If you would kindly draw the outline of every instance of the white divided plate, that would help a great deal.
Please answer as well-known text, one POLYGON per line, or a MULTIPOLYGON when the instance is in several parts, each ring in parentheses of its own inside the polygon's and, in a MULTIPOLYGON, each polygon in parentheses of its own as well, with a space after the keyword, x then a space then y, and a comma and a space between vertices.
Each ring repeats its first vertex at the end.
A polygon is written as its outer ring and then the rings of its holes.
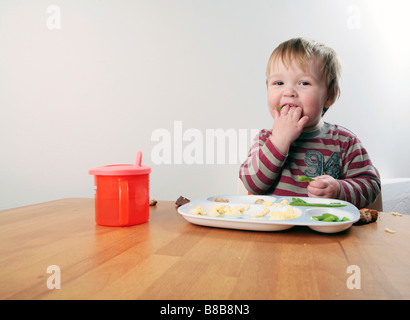
MULTIPOLYGON (((292 201, 292 197, 283 197, 260 195, 218 195, 192 201, 178 208, 178 212, 188 221, 194 224, 205 226, 223 228, 258 231, 279 231, 289 229, 296 225, 309 227, 313 230, 324 233, 335 233, 340 232, 349 228, 360 218, 360 212, 355 206, 348 202, 334 199, 297 197, 309 203, 315 203, 328 204, 334 202, 345 204, 347 206, 341 207, 322 207, 300 206, 291 206, 298 215, 296 218, 279 220, 271 220, 269 214, 261 218, 252 218, 252 215, 259 213, 264 205, 255 203, 256 199, 261 199, 275 203, 281 203, 283 200, 292 201), (216 217, 208 215, 212 207, 222 204, 232 206, 250 206, 249 210, 244 211, 242 217, 230 216, 216 217), (331 213, 341 218, 346 217, 350 220, 341 222, 326 222, 313 220, 312 217, 321 215, 324 213, 331 213), (197 206, 201 206, 206 215, 196 215, 188 213, 197 206), (216 198, 228 200, 230 202, 214 202, 216 198)), ((277 208, 270 205, 270 211, 275 211, 286 210, 287 206, 277 208)))

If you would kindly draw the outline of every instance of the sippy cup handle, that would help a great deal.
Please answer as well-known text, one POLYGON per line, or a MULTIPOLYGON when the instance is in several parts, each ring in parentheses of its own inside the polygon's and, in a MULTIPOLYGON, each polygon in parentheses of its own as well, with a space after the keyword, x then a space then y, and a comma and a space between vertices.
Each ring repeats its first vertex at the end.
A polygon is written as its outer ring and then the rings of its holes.
POLYGON ((119 224, 122 225, 128 225, 129 221, 129 197, 128 180, 126 179, 120 178, 119 180, 118 178, 119 188, 119 224))

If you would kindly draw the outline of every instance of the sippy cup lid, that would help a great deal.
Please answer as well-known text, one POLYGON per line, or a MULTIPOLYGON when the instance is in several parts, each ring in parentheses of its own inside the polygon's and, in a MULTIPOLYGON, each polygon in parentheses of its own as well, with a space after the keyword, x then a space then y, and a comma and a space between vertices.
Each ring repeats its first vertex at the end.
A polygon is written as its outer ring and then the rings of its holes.
POLYGON ((142 155, 142 151, 138 151, 135 165, 129 164, 108 165, 95 168, 89 170, 89 175, 93 175, 114 176, 147 174, 151 172, 151 168, 147 166, 141 166, 142 155))

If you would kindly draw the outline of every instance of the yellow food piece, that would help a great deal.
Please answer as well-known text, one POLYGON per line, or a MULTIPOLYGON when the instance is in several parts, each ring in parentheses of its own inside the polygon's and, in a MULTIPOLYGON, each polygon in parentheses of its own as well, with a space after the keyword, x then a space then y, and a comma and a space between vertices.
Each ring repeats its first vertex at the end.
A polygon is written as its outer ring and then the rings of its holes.
POLYGON ((391 229, 386 227, 385 230, 385 232, 392 233, 393 234, 397 232, 393 230, 391 230, 391 229))
MULTIPOLYGON (((258 213, 252 214, 251 218, 254 219, 262 218, 268 215, 270 220, 279 220, 290 219, 298 217, 298 211, 293 209, 291 206, 286 204, 288 202, 285 200, 280 203, 273 203, 269 201, 264 202, 264 205, 258 213), (269 207, 272 206, 280 210, 270 211, 269 207)), ((223 204, 218 204, 211 207, 208 216, 217 217, 230 216, 234 217, 238 217, 243 216, 244 211, 250 210, 250 205, 241 205, 231 206, 223 204)), ((206 216, 207 214, 200 205, 197 206, 188 212, 191 213, 189 214, 206 216)))
POLYGON ((288 206, 288 208, 284 211, 272 211, 270 214, 270 220, 279 220, 290 219, 298 217, 298 215, 296 211, 290 206, 288 206))
POLYGON ((250 206, 249 205, 245 206, 232 206, 226 205, 220 204, 222 205, 218 205, 214 206, 210 209, 209 216, 221 216, 225 215, 232 216, 242 216, 244 211, 249 210, 250 206))
POLYGON ((242 216, 244 211, 249 210, 250 206, 249 205, 247 206, 232 206, 234 207, 225 206, 225 214, 231 216, 242 216))
POLYGON ((251 218, 257 218, 266 216, 270 211, 268 208, 264 207, 262 207, 261 211, 257 213, 252 215, 251 218))
POLYGON ((209 216, 222 216, 224 214, 225 210, 225 205, 217 205, 212 207, 209 213, 209 216))
POLYGON ((201 206, 198 205, 198 206, 188 212, 191 214, 196 215, 206 215, 206 214, 201 206))
POLYGON ((400 216, 401 218, 402 214, 397 212, 392 212, 392 215, 395 216, 400 216))

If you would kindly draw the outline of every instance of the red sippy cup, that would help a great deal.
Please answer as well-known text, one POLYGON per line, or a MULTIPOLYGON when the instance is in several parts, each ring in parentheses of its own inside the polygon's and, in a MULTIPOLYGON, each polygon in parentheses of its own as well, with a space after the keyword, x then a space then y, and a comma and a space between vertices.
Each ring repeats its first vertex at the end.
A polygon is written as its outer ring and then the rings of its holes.
POLYGON ((142 152, 138 151, 135 165, 129 164, 110 165, 99 167, 89 170, 89 174, 94 175, 95 189, 95 220, 97 224, 105 226, 130 226, 140 224, 148 221, 149 217, 149 174, 152 168, 145 166, 141 166, 142 152))

